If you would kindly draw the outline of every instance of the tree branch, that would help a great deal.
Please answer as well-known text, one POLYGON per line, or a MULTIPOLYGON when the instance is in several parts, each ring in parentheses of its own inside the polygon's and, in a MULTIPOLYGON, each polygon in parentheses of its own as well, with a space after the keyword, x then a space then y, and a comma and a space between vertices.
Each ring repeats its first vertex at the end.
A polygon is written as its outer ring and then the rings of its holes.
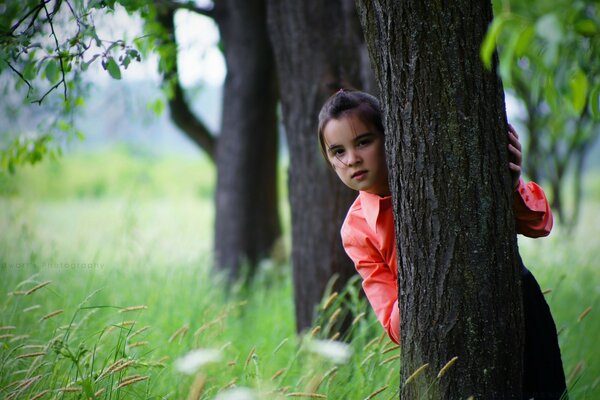
MULTIPOLYGON (((57 54, 59 59, 60 67, 62 78, 59 84, 62 82, 64 87, 64 96, 65 102, 67 99, 67 86, 65 78, 65 73, 63 61, 62 57, 60 53, 60 46, 54 29, 54 25, 45 3, 43 5, 51 30, 51 34, 54 38, 56 49, 57 54)), ((58 4, 53 12, 53 16, 56 13, 58 4)), ((39 101, 40 103, 47 94, 47 92, 39 101)), ((57 83, 50 91, 59 86, 57 83)))
POLYGON ((182 3, 175 0, 159 0, 157 5, 165 7, 168 11, 174 11, 184 9, 210 18, 214 18, 214 13, 212 8, 205 8, 199 7, 192 1, 182 3))
MULTIPOLYGON (((172 120, 175 124, 180 129, 199 146, 205 151, 210 158, 214 161, 215 157, 216 140, 214 136, 203 122, 193 113, 185 96, 184 90, 179 81, 178 76, 178 69, 177 56, 172 58, 173 66, 170 71, 163 73, 163 82, 173 84, 173 96, 168 102, 172 120)), ((158 13, 157 20, 168 33, 168 40, 172 45, 176 45, 174 26, 174 19, 175 9, 169 9, 158 13)))
POLYGON ((41 10, 45 7, 45 4, 50 0, 42 0, 38 5, 34 7, 30 10, 19 20, 11 27, 9 31, 4 34, 11 37, 14 33, 25 20, 31 16, 31 14, 35 14, 32 19, 26 30, 30 28, 33 24, 37 18, 37 16, 41 10))
POLYGON ((4 60, 12 71, 17 74, 22 81, 28 86, 28 92, 31 92, 32 88, 33 89, 31 85, 27 79, 15 68, 11 65, 8 61, 4 60))

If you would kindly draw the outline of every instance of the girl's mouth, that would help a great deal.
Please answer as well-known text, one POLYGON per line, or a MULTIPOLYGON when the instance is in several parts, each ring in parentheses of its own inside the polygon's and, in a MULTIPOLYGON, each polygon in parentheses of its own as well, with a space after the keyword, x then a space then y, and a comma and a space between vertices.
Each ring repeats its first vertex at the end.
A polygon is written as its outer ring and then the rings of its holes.
POLYGON ((352 174, 351 178, 359 181, 363 180, 366 176, 367 172, 366 170, 360 170, 362 171, 358 171, 353 174, 352 174))

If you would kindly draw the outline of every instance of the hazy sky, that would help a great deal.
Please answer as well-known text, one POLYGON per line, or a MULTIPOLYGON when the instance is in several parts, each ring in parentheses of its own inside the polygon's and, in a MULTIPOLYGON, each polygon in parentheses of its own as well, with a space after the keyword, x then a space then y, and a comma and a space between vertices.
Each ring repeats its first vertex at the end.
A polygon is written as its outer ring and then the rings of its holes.
MULTIPOLYGON (((225 64, 222 55, 217 47, 219 36, 218 28, 212 19, 185 10, 181 10, 176 13, 175 23, 176 27, 176 33, 179 49, 178 53, 179 77, 183 86, 188 87, 196 85, 202 81, 213 86, 220 86, 223 82, 225 75, 225 64)), ((134 38, 142 35, 142 20, 137 16, 130 16, 120 8, 114 15, 99 16, 95 21, 99 36, 107 41, 125 37, 129 42, 134 38)), ((141 63, 132 62, 126 71, 123 71, 123 79, 140 80, 160 80, 157 69, 158 57, 153 54, 141 63)), ((101 82, 111 79, 108 73, 102 71, 98 61, 94 67, 98 69, 91 76, 94 81, 101 82)))

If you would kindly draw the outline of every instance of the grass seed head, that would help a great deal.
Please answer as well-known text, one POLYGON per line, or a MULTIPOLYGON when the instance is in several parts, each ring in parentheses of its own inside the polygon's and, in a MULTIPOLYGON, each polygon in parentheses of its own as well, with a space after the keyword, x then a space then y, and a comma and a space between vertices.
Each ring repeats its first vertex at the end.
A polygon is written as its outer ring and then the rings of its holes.
POLYGON ((380 362, 380 366, 391 362, 400 358, 400 356, 399 354, 388 358, 380 362))
POLYGON ((14 358, 16 359, 20 359, 33 358, 40 357, 46 355, 46 353, 44 352, 36 352, 32 353, 29 353, 20 355, 14 358))
POLYGON ((286 397, 298 397, 311 398, 326 399, 327 397, 328 396, 322 394, 316 393, 296 392, 291 392, 293 393, 288 393, 287 392, 286 397))
POLYGON ((168 340, 168 343, 170 343, 174 341, 177 337, 184 337, 189 330, 189 324, 184 324, 184 325, 180 327, 177 331, 174 332, 168 340))
POLYGON ((25 294, 26 295, 30 295, 35 292, 49 285, 52 281, 47 281, 42 283, 41 283, 26 291, 25 294))
POLYGON ((444 376, 447 371, 451 368, 458 359, 458 358, 459 357, 455 356, 444 365, 440 370, 437 376, 437 379, 439 379, 444 376))
POLYGON ((338 294, 337 292, 333 292, 325 301, 322 307, 322 310, 326 310, 335 300, 338 296, 338 294))
POLYGON ((429 365, 429 363, 425 363, 427 364, 424 364, 418 368, 408 377, 404 383, 404 385, 407 385, 419 376, 429 365))
POLYGON ((577 320, 579 322, 580 322, 592 311, 592 307, 590 306, 589 306, 580 314, 577 320))
POLYGON ((17 328, 14 326, 0 326, 0 331, 9 330, 13 330, 17 328))
POLYGON ((206 382, 206 378, 203 374, 198 374, 190 388, 190 390, 188 394, 188 400, 199 400, 201 397, 206 382))
POLYGON ((370 400, 387 389, 389 385, 386 385, 376 390, 370 394, 364 399, 366 400, 370 400))
POLYGON ((120 381, 116 388, 118 389, 149 379, 149 376, 146 376, 135 375, 127 377, 120 381))
POLYGON ((271 376, 271 381, 274 381, 276 379, 288 369, 286 368, 282 368, 280 369, 274 373, 272 377, 271 376))
POLYGON ((50 389, 46 389, 41 392, 37 394, 29 400, 38 400, 45 396, 47 394, 51 392, 51 390, 50 389))
POLYGON ((352 326, 356 325, 366 314, 365 312, 361 312, 353 319, 352 326))
POLYGON ((58 309, 41 317, 38 321, 42 322, 58 315, 62 314, 65 311, 62 309, 58 309))
POLYGON ((144 310, 148 308, 146 305, 140 305, 136 306, 131 306, 123 308, 119 310, 119 313, 133 312, 134 311, 144 310))
POLYGON ((255 346, 253 346, 249 353, 247 357, 244 365, 244 369, 246 369, 250 361, 253 357, 255 354, 255 350, 256 350, 255 346))

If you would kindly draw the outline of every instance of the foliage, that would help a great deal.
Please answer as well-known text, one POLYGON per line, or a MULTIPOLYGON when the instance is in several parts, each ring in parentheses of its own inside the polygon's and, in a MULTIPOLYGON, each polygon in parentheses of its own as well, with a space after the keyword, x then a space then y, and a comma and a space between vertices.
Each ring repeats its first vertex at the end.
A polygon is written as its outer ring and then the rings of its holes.
POLYGON ((490 67, 496 42, 499 50, 499 72, 506 86, 522 103, 525 112, 521 122, 529 138, 525 152, 525 170, 533 180, 549 180, 552 191, 552 206, 562 222, 572 226, 577 221, 581 195, 581 179, 585 157, 600 134, 600 60, 597 56, 600 51, 600 7, 597 2, 588 0, 562 1, 533 0, 521 1, 499 0, 496 4, 496 16, 481 47, 483 63, 490 67), (572 211, 568 214, 564 203, 566 180, 569 169, 573 171, 575 200, 572 211))
POLYGON ((61 143, 83 136, 73 125, 73 114, 83 103, 84 92, 81 83, 81 76, 93 63, 100 63, 103 69, 114 79, 121 79, 123 69, 127 69, 131 62, 139 62, 152 46, 149 37, 141 37, 128 42, 123 39, 108 40, 100 37, 94 21, 99 14, 113 13, 119 3, 128 13, 138 12, 142 15, 152 15, 152 3, 135 0, 111 1, 89 0, 29 0, 23 1, 11 0, 0 4, 0 76, 10 76, 2 81, 6 101, 21 101, 23 106, 14 108, 31 107, 33 102, 40 106, 49 95, 59 89, 63 101, 55 101, 47 105, 54 117, 43 121, 38 127, 39 133, 25 133, 4 128, 9 139, 2 144, 1 168, 14 172, 15 166, 39 161, 45 154, 59 155, 61 143))

